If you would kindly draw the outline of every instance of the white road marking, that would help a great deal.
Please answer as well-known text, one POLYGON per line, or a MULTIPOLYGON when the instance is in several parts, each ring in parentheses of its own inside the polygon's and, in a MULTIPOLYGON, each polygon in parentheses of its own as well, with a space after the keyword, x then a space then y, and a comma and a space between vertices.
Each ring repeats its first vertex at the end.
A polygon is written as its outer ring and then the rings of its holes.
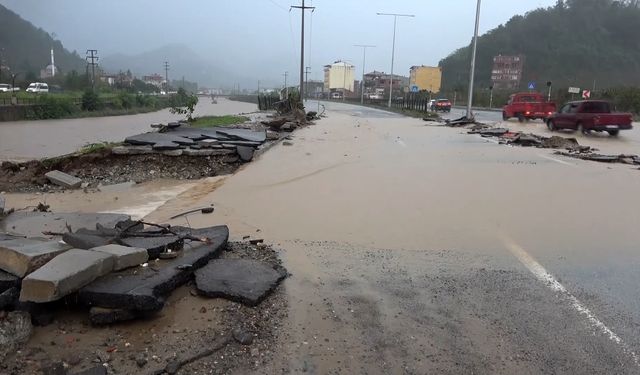
POLYGON ((532 257, 520 246, 506 236, 503 236, 504 243, 511 252, 536 278, 544 283, 549 288, 560 295, 564 299, 581 315, 585 317, 587 321, 593 329, 607 336, 611 341, 620 346, 624 353, 630 355, 636 365, 640 368, 640 359, 636 353, 628 347, 625 342, 602 322, 585 306, 574 296, 551 274, 539 263, 532 257))
POLYGON ((561 164, 570 166, 575 167, 577 167, 577 165, 561 160, 545 155, 541 154, 537 155, 542 158, 556 162, 561 164))

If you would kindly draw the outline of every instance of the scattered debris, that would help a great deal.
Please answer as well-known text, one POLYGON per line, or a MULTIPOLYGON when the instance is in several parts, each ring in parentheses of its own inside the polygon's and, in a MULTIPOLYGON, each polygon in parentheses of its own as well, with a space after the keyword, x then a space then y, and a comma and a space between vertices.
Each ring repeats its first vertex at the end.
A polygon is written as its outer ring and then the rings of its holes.
POLYGON ((27 312, 16 311, 14 312, 9 312, 4 318, 0 319, 0 361, 4 361, 7 355, 16 351, 20 345, 26 343, 31 335, 33 329, 30 316, 27 312))
POLYGON ((45 176, 48 180, 57 185, 61 186, 65 188, 75 189, 80 187, 82 183, 82 180, 78 178, 65 173, 58 170, 54 170, 45 174, 45 176))
POLYGON ((623 154, 619 155, 605 155, 596 153, 580 152, 571 151, 567 152, 557 151, 556 154, 584 160, 594 161, 598 162, 607 163, 618 163, 634 165, 640 165, 640 157, 637 155, 627 155, 623 154))
POLYGON ((206 266, 196 272, 196 286, 199 293, 209 297, 222 297, 251 306, 254 306, 263 300, 287 275, 284 271, 274 269, 268 265, 254 260, 234 259, 218 259, 212 261, 206 266))
POLYGON ((477 124, 474 118, 473 117, 469 119, 465 116, 462 117, 457 119, 451 120, 445 120, 446 125, 452 127, 460 127, 472 124, 477 124))

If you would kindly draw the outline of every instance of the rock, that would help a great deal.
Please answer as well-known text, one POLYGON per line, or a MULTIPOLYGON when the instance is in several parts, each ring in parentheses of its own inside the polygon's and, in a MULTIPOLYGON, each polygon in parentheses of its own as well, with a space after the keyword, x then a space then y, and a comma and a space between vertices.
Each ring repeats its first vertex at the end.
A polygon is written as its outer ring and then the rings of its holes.
POLYGON ((183 150, 179 149, 175 149, 177 150, 165 150, 161 151, 161 154, 168 156, 180 156, 183 154, 183 150))
POLYGON ((270 121, 261 121, 262 124, 267 126, 275 130, 279 130, 287 121, 287 119, 285 118, 281 118, 279 119, 278 119, 270 121))
POLYGON ((143 313, 157 311, 164 307, 164 297, 174 289, 190 280, 195 270, 205 265, 222 251, 227 241, 229 233, 227 226, 217 226, 203 229, 192 229, 181 227, 172 227, 172 230, 191 234, 198 238, 208 238, 210 243, 187 241, 180 257, 175 259, 162 262, 159 269, 154 270, 147 267, 140 269, 135 273, 126 271, 105 276, 78 291, 79 302, 89 306, 96 306, 115 309, 135 310, 143 313))
POLYGON ((237 152, 243 162, 249 162, 253 159, 254 153, 254 149, 253 147, 241 146, 237 146, 237 152))
POLYGON ((0 222, 0 231, 10 232, 28 237, 37 237, 42 236, 43 231, 61 232, 59 233, 67 232, 68 225, 74 233, 81 228, 94 228, 99 224, 106 228, 113 228, 120 222, 126 221, 131 219, 130 215, 99 213, 63 213, 41 212, 29 212, 19 211, 11 214, 0 222))
POLYGON ((239 343, 243 345, 251 345, 253 342, 253 334, 249 332, 242 328, 237 328, 232 331, 233 338, 239 343))
POLYGON ((0 310, 5 310, 10 309, 14 307, 18 301, 20 291, 18 287, 12 287, 0 293, 0 310))
POLYGON ((283 146, 292 146, 293 144, 293 143, 289 141, 285 141, 281 144, 283 144, 283 146))
POLYGON ((0 270, 0 293, 1 293, 9 289, 14 287, 18 287, 20 284, 20 279, 16 276, 7 272, 0 270))
POLYGON ((111 149, 111 152, 116 155, 136 155, 149 154, 153 153, 153 148, 150 146, 116 146, 111 149))
POLYGON ((296 129, 297 125, 294 123, 289 122, 285 124, 280 128, 280 130, 288 132, 290 132, 296 129))
POLYGON ((107 369, 105 366, 101 365, 96 365, 96 366, 77 372, 70 374, 71 375, 106 375, 108 374, 107 369))
POLYGON ((18 350, 19 346, 27 342, 32 332, 33 328, 31 323, 31 319, 28 313, 19 311, 9 312, 4 319, 0 319, 0 362, 4 361, 7 355, 18 350))
POLYGON ((217 150, 211 149, 198 149, 188 148, 184 150, 183 151, 183 155, 190 156, 211 156, 215 154, 217 150))
POLYGON ((114 266, 114 256, 102 252, 72 249, 56 257, 45 265, 23 279, 20 297, 20 301, 26 301, 40 303, 54 301, 74 292, 90 283, 94 280, 112 271, 114 266))
POLYGON ((245 259, 217 259, 212 261, 206 266, 196 272, 196 286, 199 293, 206 296, 215 298, 220 297, 251 306, 255 306, 263 300, 287 275, 283 272, 278 272, 267 264, 258 261, 245 259))
POLYGON ((89 311, 90 319, 91 323, 95 325, 105 325, 112 324, 118 322, 127 321, 139 318, 142 314, 136 311, 131 310, 117 309, 112 309, 97 307, 92 307, 89 311))
POLYGON ((176 258, 181 254, 177 251, 168 250, 167 252, 163 252, 159 254, 158 258, 163 260, 174 259, 176 258))
POLYGON ((92 248, 89 250, 101 252, 112 255, 114 258, 114 264, 113 271, 119 271, 127 268, 134 267, 147 262, 149 257, 146 249, 111 244, 103 246, 92 248))
POLYGON ((43 375, 67 375, 67 372, 65 368, 63 363, 60 361, 54 361, 56 362, 47 363, 41 368, 42 372, 43 375))
POLYGON ((45 176, 48 180, 57 185, 67 188, 75 189, 80 187, 82 183, 82 180, 78 178, 62 172, 58 170, 54 170, 45 174, 45 176))
POLYGON ((274 131, 269 130, 266 134, 266 139, 269 140, 275 140, 279 139, 279 133, 274 131))
POLYGON ((0 269, 19 277, 23 277, 28 274, 36 270, 55 257, 71 248, 71 246, 54 241, 45 241, 30 239, 21 238, 13 240, 0 241, 0 269))
POLYGON ((148 362, 148 359, 142 354, 140 354, 136 356, 135 361, 137 366, 141 368, 145 366, 148 362))

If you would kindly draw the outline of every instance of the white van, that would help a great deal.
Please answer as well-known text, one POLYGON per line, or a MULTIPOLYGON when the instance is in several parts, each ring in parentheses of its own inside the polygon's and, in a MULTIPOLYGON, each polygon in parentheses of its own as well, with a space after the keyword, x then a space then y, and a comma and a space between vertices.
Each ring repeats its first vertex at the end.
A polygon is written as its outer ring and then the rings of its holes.
POLYGON ((37 93, 48 93, 49 89, 48 84, 44 83, 34 82, 36 83, 31 83, 26 90, 26 92, 37 93))

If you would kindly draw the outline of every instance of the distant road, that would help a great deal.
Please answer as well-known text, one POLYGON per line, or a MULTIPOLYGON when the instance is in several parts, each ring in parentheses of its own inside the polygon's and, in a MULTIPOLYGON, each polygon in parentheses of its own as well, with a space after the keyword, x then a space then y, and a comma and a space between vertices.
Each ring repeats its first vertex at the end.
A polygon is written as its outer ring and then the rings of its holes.
MULTIPOLYGON (((155 112, 135 115, 71 119, 0 122, 0 160, 14 160, 18 161, 57 156, 74 152, 83 146, 89 143, 122 141, 125 137, 151 130, 149 126, 153 123, 164 123, 181 119, 182 116, 171 114, 168 109, 155 112)), ((196 115, 222 115, 256 111, 258 107, 254 104, 230 101, 223 98, 218 98, 218 104, 212 104, 210 99, 201 97, 196 110, 196 115)))

